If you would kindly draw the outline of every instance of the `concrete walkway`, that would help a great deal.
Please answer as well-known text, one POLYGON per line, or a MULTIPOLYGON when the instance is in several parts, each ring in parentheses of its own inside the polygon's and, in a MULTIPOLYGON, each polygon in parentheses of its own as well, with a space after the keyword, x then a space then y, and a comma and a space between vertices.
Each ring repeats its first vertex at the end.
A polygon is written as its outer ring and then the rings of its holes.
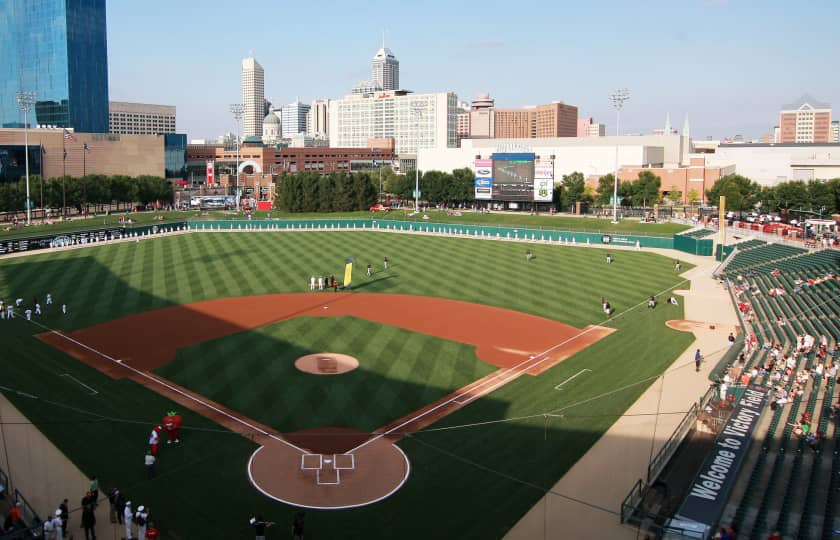
POLYGON ((554 486, 551 493, 542 498, 504 537, 509 540, 526 540, 554 538, 588 538, 635 539, 638 531, 621 525, 619 515, 622 501, 639 478, 646 479, 648 462, 667 440, 682 419, 683 415, 663 415, 656 418, 657 407, 661 412, 686 411, 709 387, 708 374, 728 347, 728 334, 740 323, 727 293, 711 276, 718 263, 706 257, 696 257, 668 250, 647 250, 699 265, 682 275, 691 280, 691 288, 683 293, 686 319, 715 324, 714 331, 707 324, 693 331, 696 339, 670 367, 665 376, 656 381, 628 410, 627 414, 654 414, 650 416, 622 416, 603 436, 554 486), (698 347, 706 358, 699 374, 694 370, 694 355, 698 347))
MULTIPOLYGON (((67 498, 70 514, 67 538, 84 538, 84 530, 80 528, 81 520, 81 498, 88 492, 90 480, 11 403, 0 393, 0 419, 3 423, 0 439, 4 451, 0 452, 0 467, 10 478, 10 495, 13 501, 14 488, 18 489, 42 519, 54 513, 63 499, 67 498)), ((97 522, 96 529, 97 539, 122 539, 125 535, 124 526, 112 525, 109 521, 109 504, 105 495, 100 493, 96 517, 97 522)), ((100 490, 106 489, 100 483, 100 490)))

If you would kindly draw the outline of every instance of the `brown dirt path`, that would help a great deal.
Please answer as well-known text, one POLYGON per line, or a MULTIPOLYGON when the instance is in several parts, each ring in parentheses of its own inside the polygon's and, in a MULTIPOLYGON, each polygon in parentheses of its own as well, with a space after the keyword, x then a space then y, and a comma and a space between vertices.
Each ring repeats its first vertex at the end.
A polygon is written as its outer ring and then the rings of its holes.
MULTIPOLYGON (((328 317, 352 316, 475 346, 477 356, 483 361, 502 368, 508 368, 581 332, 577 328, 548 319, 502 308, 432 297, 362 293, 323 293, 297 293, 225 298, 163 308, 116 319, 70 333, 70 337, 116 359, 120 359, 141 370, 154 370, 173 360, 178 349, 206 341, 302 316, 328 317)), ((122 376, 122 371, 113 369, 112 363, 79 347, 70 347, 68 353, 116 377, 122 376)))

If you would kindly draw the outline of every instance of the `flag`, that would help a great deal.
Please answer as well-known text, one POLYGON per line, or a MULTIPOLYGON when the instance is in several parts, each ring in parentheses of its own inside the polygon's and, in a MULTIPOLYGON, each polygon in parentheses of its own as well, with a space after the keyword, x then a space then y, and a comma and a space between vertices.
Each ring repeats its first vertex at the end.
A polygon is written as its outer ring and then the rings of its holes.
POLYGON ((66 129, 64 129, 63 132, 63 137, 65 141, 74 141, 76 140, 72 133, 70 132, 66 129))

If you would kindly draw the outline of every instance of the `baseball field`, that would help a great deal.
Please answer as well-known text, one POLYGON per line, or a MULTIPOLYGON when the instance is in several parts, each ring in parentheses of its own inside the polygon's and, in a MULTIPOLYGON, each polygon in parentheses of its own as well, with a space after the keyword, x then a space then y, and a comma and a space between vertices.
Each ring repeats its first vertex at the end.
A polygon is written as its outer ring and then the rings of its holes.
POLYGON ((529 509, 693 340, 691 335, 666 328, 665 321, 682 318, 682 308, 665 304, 670 289, 687 287, 668 258, 646 252, 614 251, 609 265, 603 249, 375 232, 186 233, 185 234, 0 260, 0 298, 31 304, 51 293, 55 301, 38 317, 0 321, 4 354, 0 375, 5 394, 88 475, 97 475, 103 487, 116 486, 149 507, 167 538, 237 538, 252 534, 247 518, 258 513, 280 524, 283 538, 297 506, 307 507, 307 538, 500 538, 529 509), (142 463, 150 430, 173 407, 185 418, 180 444, 161 447, 156 478, 147 479, 142 463), (309 291, 310 276, 331 275, 343 279, 345 259, 355 257, 351 291, 309 291), (346 355, 357 362, 344 372, 330 355, 346 355), (607 319, 600 304, 603 296, 616 311, 607 319), (645 307, 652 293, 661 297, 656 310, 645 307), (300 359, 314 354, 307 369, 300 359))

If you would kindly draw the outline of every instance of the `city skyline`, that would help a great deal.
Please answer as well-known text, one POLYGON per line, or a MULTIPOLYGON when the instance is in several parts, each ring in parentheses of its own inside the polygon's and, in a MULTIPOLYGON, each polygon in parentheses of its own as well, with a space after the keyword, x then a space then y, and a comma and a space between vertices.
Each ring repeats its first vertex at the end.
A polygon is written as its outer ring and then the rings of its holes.
MULTIPOLYGON (((559 100, 579 107, 579 115, 607 124, 607 135, 615 134, 615 115, 606 96, 616 87, 629 87, 632 96, 622 113, 622 133, 648 133, 663 126, 667 112, 679 122, 688 115, 695 138, 741 136, 758 139, 778 123, 781 106, 806 93, 840 107, 840 74, 824 67, 832 65, 831 22, 840 18, 840 4, 819 1, 805 10, 782 4, 735 3, 724 0, 697 0, 678 6, 658 1, 640 7, 611 2, 564 12, 557 6, 532 1, 511 6, 491 0, 454 13, 438 1, 416 6, 373 3, 371 15, 343 5, 331 6, 317 37, 307 28, 287 28, 280 47, 272 16, 249 20, 248 25, 229 25, 223 36, 203 29, 216 26, 212 9, 194 10, 186 6, 153 0, 142 12, 131 5, 108 5, 108 28, 111 99, 176 105, 179 128, 193 138, 210 138, 235 128, 227 104, 238 101, 240 61, 252 50, 265 69, 266 97, 276 104, 291 103, 297 95, 304 102, 345 97, 354 83, 370 78, 370 60, 381 45, 381 29, 387 30, 387 45, 401 61, 401 86, 419 93, 456 91, 461 101, 470 101, 482 92, 490 92, 499 108, 520 107, 559 100), (793 40, 774 39, 773 30, 806 24, 810 30, 793 40), (511 25, 512 9, 529 24, 511 25), (164 21, 154 16, 160 8, 172 13, 164 21), (459 32, 441 32, 441 23, 459 32), (196 54, 210 61, 191 61, 196 54), (135 47, 140 40, 149 46, 135 47)), ((287 16, 304 15, 305 6, 289 5, 287 16)), ((268 2, 253 1, 267 13, 276 8, 268 2)))

